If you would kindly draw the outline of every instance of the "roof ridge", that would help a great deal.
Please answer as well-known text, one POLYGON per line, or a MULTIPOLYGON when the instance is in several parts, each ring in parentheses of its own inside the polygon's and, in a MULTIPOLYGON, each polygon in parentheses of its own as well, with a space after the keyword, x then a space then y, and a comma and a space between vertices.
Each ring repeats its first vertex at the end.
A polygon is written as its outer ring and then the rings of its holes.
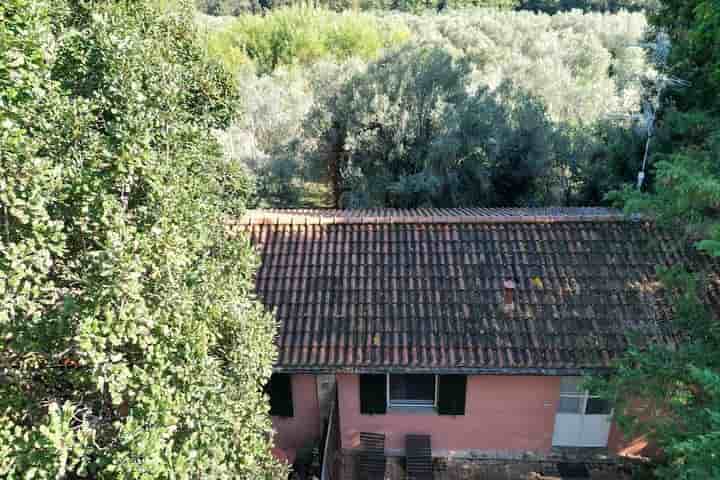
POLYGON ((488 223, 547 223, 570 222, 607 222, 624 221, 628 219, 620 210, 598 207, 562 207, 520 208, 446 208, 400 209, 387 208, 377 209, 264 209, 248 210, 238 223, 247 225, 258 224, 291 225, 324 224, 436 224, 460 223, 465 224, 488 223))

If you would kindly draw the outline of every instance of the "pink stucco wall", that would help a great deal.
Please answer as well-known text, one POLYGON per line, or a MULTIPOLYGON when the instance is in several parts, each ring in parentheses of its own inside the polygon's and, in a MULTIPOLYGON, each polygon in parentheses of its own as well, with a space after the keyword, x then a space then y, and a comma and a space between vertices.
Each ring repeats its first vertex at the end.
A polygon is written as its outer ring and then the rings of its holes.
POLYGON ((273 427, 276 433, 274 439, 276 447, 287 451, 292 455, 294 451, 309 444, 313 441, 320 438, 322 426, 318 400, 315 375, 292 375, 291 380, 294 413, 294 417, 272 417, 273 427))
MULTIPOLYGON (((647 435, 636 435, 627 439, 615 422, 611 426, 608 442, 608 450, 612 453, 622 456, 629 457, 642 457, 659 458, 662 456, 661 452, 652 441, 648 439, 647 435)), ((648 411, 647 402, 636 401, 631 402, 631 408, 635 409, 635 413, 640 415, 640 419, 649 418, 650 413, 642 414, 648 411)))
POLYGON ((342 448, 355 448, 359 446, 359 431, 386 433, 386 448, 401 451, 404 447, 405 435, 409 433, 422 433, 432 435, 433 452, 451 455, 455 452, 478 450, 492 450, 548 452, 551 448, 555 414, 559 395, 559 377, 539 376, 468 376, 465 416, 444 416, 433 413, 390 413, 383 415, 361 415, 359 401, 359 377, 355 375, 337 375, 341 436, 342 448))

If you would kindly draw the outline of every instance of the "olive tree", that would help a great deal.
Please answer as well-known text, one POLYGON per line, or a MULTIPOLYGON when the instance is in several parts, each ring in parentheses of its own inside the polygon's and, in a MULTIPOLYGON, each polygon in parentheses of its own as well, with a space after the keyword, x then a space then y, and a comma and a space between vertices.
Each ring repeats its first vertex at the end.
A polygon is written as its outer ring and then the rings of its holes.
POLYGON ((561 154, 564 143, 561 135, 550 120, 542 103, 525 91, 505 81, 494 90, 484 87, 472 90, 469 77, 470 67, 465 59, 456 57, 445 47, 431 44, 409 45, 389 53, 352 77, 331 95, 324 97, 310 114, 308 120, 308 134, 319 139, 312 157, 322 164, 333 189, 336 203, 346 206, 393 206, 397 207, 511 204, 552 201, 547 179, 561 154))

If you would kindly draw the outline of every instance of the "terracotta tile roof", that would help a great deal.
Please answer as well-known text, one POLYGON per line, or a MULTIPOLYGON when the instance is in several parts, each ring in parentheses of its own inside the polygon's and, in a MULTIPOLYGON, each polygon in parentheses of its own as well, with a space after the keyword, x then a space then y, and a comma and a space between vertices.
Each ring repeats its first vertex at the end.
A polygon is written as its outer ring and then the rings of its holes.
POLYGON ((584 220, 601 221, 616 221, 625 218, 616 210, 598 207, 570 207, 568 208, 465 208, 443 209, 436 208, 422 209, 366 209, 344 210, 316 210, 302 209, 286 210, 280 209, 250 210, 243 219, 243 223, 252 224, 303 225, 307 224, 386 223, 503 223, 511 220, 525 223, 533 222, 576 221, 584 220))
POLYGON ((488 372, 549 373, 607 366, 627 345, 626 333, 635 331, 656 342, 675 343, 668 326, 669 310, 658 290, 655 275, 656 267, 690 260, 647 222, 626 220, 618 211, 594 208, 561 209, 454 209, 319 211, 305 210, 251 211, 239 222, 262 257, 256 287, 261 300, 276 312, 279 325, 277 370, 295 371, 332 371, 415 370, 488 372), (504 283, 513 281, 512 308, 504 308, 504 283))

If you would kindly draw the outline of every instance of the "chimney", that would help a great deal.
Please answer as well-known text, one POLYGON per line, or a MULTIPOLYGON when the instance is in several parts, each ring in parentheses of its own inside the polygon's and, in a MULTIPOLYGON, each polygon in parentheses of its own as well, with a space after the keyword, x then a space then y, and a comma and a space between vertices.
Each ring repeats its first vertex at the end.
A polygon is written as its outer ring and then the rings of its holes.
POLYGON ((503 307, 506 313, 510 313, 514 307, 514 291, 516 287, 515 282, 511 279, 507 279, 503 282, 504 296, 504 303, 503 307))

